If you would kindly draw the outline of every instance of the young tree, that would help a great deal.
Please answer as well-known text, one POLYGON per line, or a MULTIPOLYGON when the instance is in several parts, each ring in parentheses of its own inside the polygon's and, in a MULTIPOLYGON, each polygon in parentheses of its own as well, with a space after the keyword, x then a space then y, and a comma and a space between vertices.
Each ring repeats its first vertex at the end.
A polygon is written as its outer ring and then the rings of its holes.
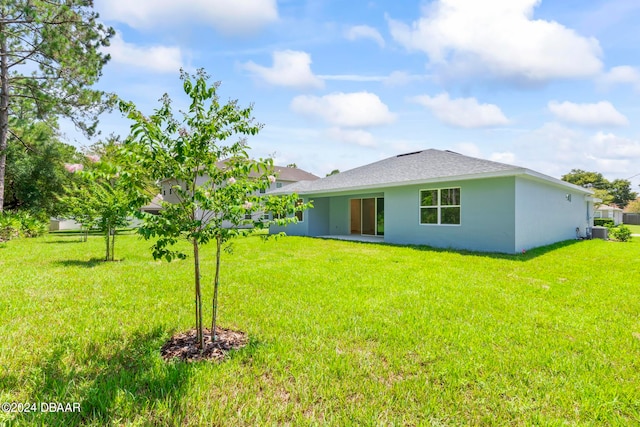
POLYGON ((67 164, 66 168, 71 173, 79 174, 82 180, 80 184, 68 189, 66 197, 60 198, 67 209, 67 216, 81 223, 85 229, 96 228, 104 234, 106 250, 105 255, 105 261, 115 260, 115 241, 118 227, 125 227, 129 225, 129 217, 135 214, 145 202, 149 200, 149 196, 142 189, 139 171, 131 166, 124 168, 115 162, 100 158, 96 155, 87 155, 88 162, 84 164, 67 164))
POLYGON ((249 157, 245 137, 259 133, 261 125, 255 123, 252 115, 252 107, 241 108, 236 100, 221 104, 217 91, 219 84, 207 85, 208 76, 201 69, 196 76, 181 72, 184 90, 190 99, 189 109, 175 118, 168 95, 164 95, 161 106, 149 117, 144 116, 130 103, 121 103, 121 109, 133 122, 130 139, 126 143, 133 161, 142 166, 154 178, 170 188, 174 203, 164 202, 159 216, 141 214, 145 224, 138 231, 146 238, 157 238, 153 246, 153 257, 166 259, 185 258, 186 254, 172 247, 182 237, 191 243, 194 264, 195 305, 197 340, 200 349, 204 349, 200 256, 200 246, 213 240, 216 246, 216 266, 213 286, 211 340, 215 341, 221 261, 220 257, 223 245, 233 237, 247 231, 238 227, 266 228, 271 222, 282 225, 297 220, 290 215, 307 207, 299 203, 296 195, 277 197, 260 194, 260 190, 266 190, 274 181, 272 159, 254 160, 249 157), (276 213, 271 220, 264 216, 269 212, 276 213))
POLYGON ((98 22, 92 0, 3 0, 0 4, 0 213, 4 207, 4 193, 7 143, 9 134, 13 134, 9 121, 20 100, 28 100, 37 119, 45 119, 60 115, 70 118, 77 126, 88 134, 94 133, 98 115, 105 107, 103 93, 88 88, 99 78, 103 66, 110 57, 100 52, 100 47, 107 45, 114 31, 98 22))

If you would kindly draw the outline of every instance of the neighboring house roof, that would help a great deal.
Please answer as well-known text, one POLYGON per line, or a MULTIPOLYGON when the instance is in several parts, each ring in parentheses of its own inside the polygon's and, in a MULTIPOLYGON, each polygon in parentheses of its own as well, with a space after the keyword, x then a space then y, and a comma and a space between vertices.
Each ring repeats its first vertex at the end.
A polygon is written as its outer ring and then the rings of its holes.
POLYGON ((163 198, 162 194, 158 194, 147 204, 143 206, 142 206, 141 210, 145 211, 146 210, 157 210, 162 208, 162 204, 163 198))
POLYGON ((395 156, 353 169, 313 181, 301 181, 270 192, 276 194, 292 193, 307 194, 359 190, 424 183, 446 181, 522 175, 532 179, 545 181, 553 185, 566 187, 586 195, 592 195, 592 191, 525 168, 487 160, 470 157, 453 152, 433 149, 428 149, 395 156))
POLYGON ((618 211, 622 212, 623 211, 622 209, 615 206, 605 205, 601 205, 595 209, 598 211, 618 211))
POLYGON ((320 177, 295 167, 274 166, 274 170, 276 174, 278 180, 287 181, 314 181, 320 179, 320 177))
MULTIPOLYGON (((320 177, 298 168, 294 167, 282 166, 278 166, 274 165, 273 168, 278 181, 286 181, 295 182, 304 180, 308 181, 312 181, 320 179, 320 177)), ((226 161, 225 160, 216 163, 217 167, 223 169, 226 161)), ((168 181, 173 180, 173 178, 166 178, 160 181, 161 183, 168 181)), ((249 176, 253 177, 258 176, 255 172, 251 172, 249 176)))

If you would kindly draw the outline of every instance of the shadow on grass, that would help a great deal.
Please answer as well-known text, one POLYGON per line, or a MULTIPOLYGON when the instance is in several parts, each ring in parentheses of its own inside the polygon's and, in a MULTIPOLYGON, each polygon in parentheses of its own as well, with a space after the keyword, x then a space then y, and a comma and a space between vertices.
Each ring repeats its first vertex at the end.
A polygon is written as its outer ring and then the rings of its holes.
POLYGON ((582 241, 580 240, 569 240, 558 242, 553 244, 530 249, 523 253, 513 254, 494 252, 484 252, 447 248, 438 248, 425 245, 408 245, 380 242, 373 242, 353 240, 332 239, 338 241, 342 241, 358 245, 370 245, 382 247, 387 246, 407 248, 419 251, 441 253, 453 253, 465 256, 469 256, 496 259, 503 259, 515 261, 527 261, 546 254, 558 249, 574 245, 582 241))
POLYGON ((165 363, 160 356, 159 350, 167 336, 163 328, 159 327, 147 332, 137 332, 130 336, 114 335, 97 342, 91 342, 82 348, 74 347, 72 338, 59 339, 49 353, 49 357, 40 366, 39 384, 34 387, 35 393, 28 398, 33 402, 80 403, 80 412, 39 412, 19 415, 16 421, 21 425, 51 425, 56 426, 121 424, 124 420, 146 424, 168 425, 179 424, 186 414, 181 412, 181 400, 193 371, 197 366, 185 363, 165 363))
POLYGON ((112 261, 106 261, 102 258, 92 258, 88 260, 62 260, 54 261, 55 264, 66 267, 80 267, 91 268, 96 266, 110 263, 112 261))
MULTIPOLYGON (((63 237, 72 236, 76 236, 80 237, 85 235, 85 231, 81 230, 57 230, 53 231, 48 231, 49 236, 58 236, 63 237)), ((136 229, 117 229, 117 235, 129 235, 136 234, 136 229)), ((97 230, 92 230, 88 232, 88 236, 95 236, 104 237, 104 232, 97 230)))
POLYGON ((71 239, 67 239, 61 240, 63 239, 53 240, 49 240, 42 243, 49 244, 62 244, 77 243, 75 244, 83 243, 87 243, 83 240, 78 238, 76 238, 72 240, 71 239))
POLYGON ((580 242, 580 240, 567 240, 548 245, 539 247, 528 250, 526 252, 517 254, 510 254, 494 252, 481 252, 465 250, 446 249, 436 248, 425 246, 419 246, 411 245, 403 246, 420 251, 455 253, 465 256, 469 256, 496 259, 502 259, 522 262, 523 261, 527 261, 565 247, 571 246, 580 242))

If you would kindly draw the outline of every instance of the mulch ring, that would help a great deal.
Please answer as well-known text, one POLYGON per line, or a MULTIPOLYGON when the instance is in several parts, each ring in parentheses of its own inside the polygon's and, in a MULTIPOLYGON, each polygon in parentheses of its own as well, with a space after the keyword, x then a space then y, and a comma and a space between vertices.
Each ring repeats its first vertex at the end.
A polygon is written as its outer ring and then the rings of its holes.
POLYGON ((179 359, 186 362, 191 362, 203 360, 209 360, 217 362, 222 361, 230 350, 236 350, 246 346, 248 342, 248 338, 246 333, 218 327, 216 327, 216 341, 212 344, 210 329, 204 328, 204 351, 199 349, 197 343, 197 334, 195 328, 184 332, 178 333, 173 336, 165 343, 161 349, 161 355, 167 361, 174 359, 179 359))

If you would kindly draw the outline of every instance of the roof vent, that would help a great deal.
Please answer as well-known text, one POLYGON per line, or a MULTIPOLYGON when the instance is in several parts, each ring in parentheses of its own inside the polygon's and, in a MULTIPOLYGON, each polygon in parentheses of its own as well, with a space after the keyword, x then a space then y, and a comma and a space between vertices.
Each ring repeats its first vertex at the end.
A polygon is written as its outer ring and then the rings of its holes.
POLYGON ((449 153, 456 154, 460 155, 461 154, 450 150, 444 150, 444 151, 449 153))
POLYGON ((420 153, 423 151, 416 151, 414 152, 413 152, 402 154, 395 156, 399 158, 400 157, 408 156, 420 153))

